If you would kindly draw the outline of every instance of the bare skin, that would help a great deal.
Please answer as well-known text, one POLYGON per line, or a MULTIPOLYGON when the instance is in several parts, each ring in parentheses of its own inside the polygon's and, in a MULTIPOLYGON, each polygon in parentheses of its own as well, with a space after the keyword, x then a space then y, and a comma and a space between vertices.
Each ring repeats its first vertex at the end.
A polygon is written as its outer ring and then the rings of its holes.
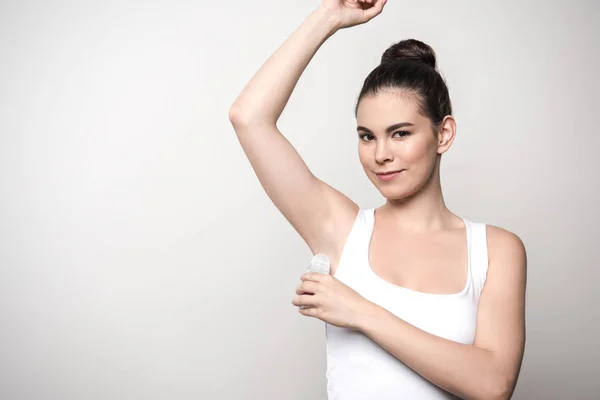
MULTIPOLYGON (((489 263, 487 280, 479 301, 475 344, 461 344, 431 335, 409 324, 368 300, 334 277, 341 252, 360 207, 346 196, 314 176, 292 146, 277 128, 277 122, 300 76, 320 46, 338 30, 368 22, 382 12, 386 1, 323 0, 321 4, 263 65, 232 105, 229 116, 238 138, 261 184, 275 205, 306 242, 313 253, 326 253, 332 261, 332 275, 304 273, 292 304, 308 306, 299 313, 339 326, 359 330, 432 383, 460 397, 470 399, 507 399, 511 397, 519 373, 525 342, 525 309, 526 257, 524 245, 516 235, 501 228, 488 225, 488 243, 489 263), (281 171, 285 171, 286 179, 280 179, 281 171)), ((445 206, 440 183, 440 162, 442 154, 450 149, 456 134, 456 121, 449 115, 436 129, 419 111, 412 94, 393 91, 362 99, 357 112, 357 126, 359 158, 367 176, 386 199, 386 203, 376 210, 374 231, 369 254, 370 265, 378 275, 397 285, 428 293, 457 293, 463 288, 466 277, 466 245, 464 222, 445 206), (395 179, 384 183, 375 173, 402 169, 395 179), (401 122, 411 124, 388 132, 385 128, 401 122)))
POLYGON ((375 226, 370 251, 370 263, 373 270, 383 278, 399 286, 428 293, 453 293, 460 292, 466 280, 467 269, 466 234, 463 220, 451 212, 444 203, 440 181, 440 167, 441 155, 451 147, 456 131, 456 124, 451 116, 446 117, 436 135, 433 131, 430 121, 422 115, 412 94, 389 91, 360 101, 357 115, 360 161, 368 177, 388 201, 375 212, 375 226), (382 181, 375 172, 402 170, 393 181, 382 181), (386 132, 386 127, 403 122, 408 125, 386 132))

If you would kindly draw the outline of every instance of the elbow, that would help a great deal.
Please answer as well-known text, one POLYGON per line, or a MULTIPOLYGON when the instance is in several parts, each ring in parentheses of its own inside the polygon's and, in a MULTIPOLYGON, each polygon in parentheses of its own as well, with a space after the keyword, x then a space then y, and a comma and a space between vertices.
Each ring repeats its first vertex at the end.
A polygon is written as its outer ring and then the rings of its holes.
POLYGON ((230 109, 228 115, 230 123, 234 126, 238 126, 242 125, 247 118, 242 114, 242 109, 241 111, 240 107, 233 105, 230 109))
POLYGON ((275 125, 277 122, 277 118, 271 115, 253 110, 249 110, 243 106, 234 104, 230 109, 228 114, 230 123, 236 128, 246 128, 250 126, 254 126, 275 125))
POLYGON ((512 396, 514 385, 512 382, 512 380, 501 374, 498 374, 492 379, 482 388, 480 396, 477 396, 478 399, 485 400, 509 400, 512 396))

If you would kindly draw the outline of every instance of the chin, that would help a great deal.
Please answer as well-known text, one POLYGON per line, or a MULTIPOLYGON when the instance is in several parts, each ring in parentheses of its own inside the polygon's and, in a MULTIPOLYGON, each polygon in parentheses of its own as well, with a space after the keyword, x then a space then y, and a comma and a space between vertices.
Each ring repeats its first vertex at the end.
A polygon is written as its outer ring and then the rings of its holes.
POLYGON ((405 183, 400 184, 400 183, 384 185, 380 183, 376 186, 379 191, 381 195, 390 200, 402 200, 410 197, 417 192, 419 188, 411 187, 405 183))
POLYGON ((384 185, 378 184, 377 188, 381 194, 387 198, 402 198, 408 196, 409 192, 404 185, 384 185))

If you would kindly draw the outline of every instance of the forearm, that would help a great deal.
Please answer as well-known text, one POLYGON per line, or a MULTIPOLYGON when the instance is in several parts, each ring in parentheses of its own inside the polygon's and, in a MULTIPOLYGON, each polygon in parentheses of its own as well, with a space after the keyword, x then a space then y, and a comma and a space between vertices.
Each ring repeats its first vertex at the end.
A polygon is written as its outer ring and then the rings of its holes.
POLYGON ((361 319, 358 329, 382 347, 416 372, 434 384, 445 390, 465 399, 503 399, 507 398, 509 390, 500 367, 493 354, 487 350, 471 345, 462 344, 436 336, 415 327, 379 306, 371 304, 369 310, 361 319))
POLYGON ((251 123, 256 121, 260 123, 276 123, 301 75, 314 55, 320 47, 337 29, 337 23, 334 16, 324 8, 320 7, 313 11, 297 30, 276 50, 253 77, 232 105, 230 113, 232 121, 237 120, 243 123, 251 123))

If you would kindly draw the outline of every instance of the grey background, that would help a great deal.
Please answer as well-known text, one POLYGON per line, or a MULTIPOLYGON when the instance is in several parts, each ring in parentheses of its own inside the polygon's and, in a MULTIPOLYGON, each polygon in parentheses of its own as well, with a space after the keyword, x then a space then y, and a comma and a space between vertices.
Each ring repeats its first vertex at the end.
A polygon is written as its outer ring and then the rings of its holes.
MULTIPOLYGON (((312 253, 265 195, 239 145, 228 120, 228 108, 251 76, 319 3, 315 0, 198 2, 200 1, 122 1, 0 2, 0 399, 326 399, 324 323, 299 315, 290 300, 312 253)), ((307 68, 278 124, 315 174, 365 207, 376 207, 385 202, 360 169, 352 108, 364 77, 378 64, 381 53, 393 42, 412 36, 435 48, 441 70, 448 82, 458 121, 458 138, 442 162, 442 182, 447 205, 460 216, 510 229, 525 241, 529 259, 526 354, 515 399, 600 399, 598 372, 600 321, 598 309, 599 226, 598 95, 600 91, 600 6, 594 1, 433 1, 389 2, 383 14, 368 24, 339 32, 324 45, 307 68)))

